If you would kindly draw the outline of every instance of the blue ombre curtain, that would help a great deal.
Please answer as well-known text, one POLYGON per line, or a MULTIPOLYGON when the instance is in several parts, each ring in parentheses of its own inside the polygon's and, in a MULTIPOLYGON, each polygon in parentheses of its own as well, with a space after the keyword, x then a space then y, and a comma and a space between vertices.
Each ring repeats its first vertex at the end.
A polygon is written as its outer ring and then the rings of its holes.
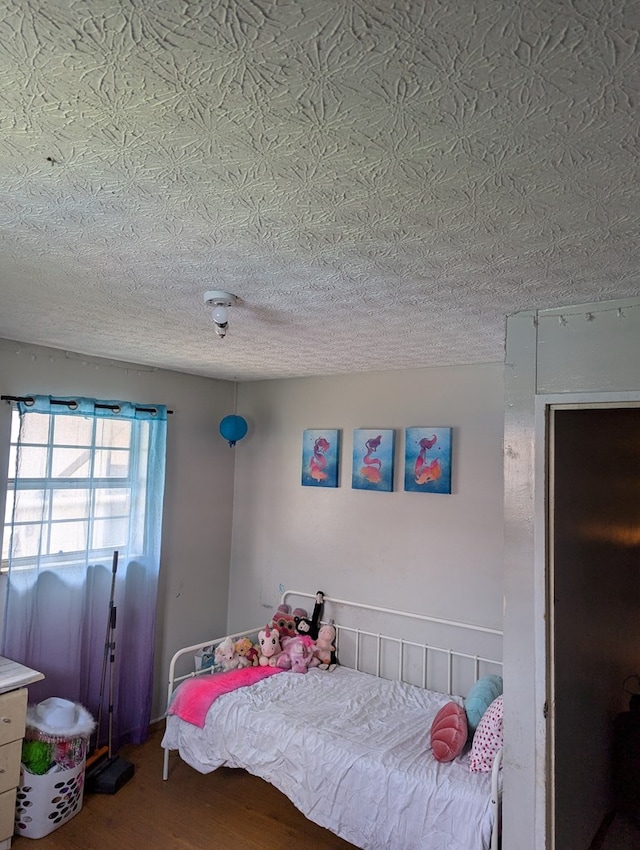
POLYGON ((106 743, 110 689, 114 707, 110 717, 113 746, 147 739, 151 708, 157 588, 159 571, 166 448, 167 410, 161 405, 136 405, 128 402, 34 396, 19 404, 13 421, 5 545, 9 566, 3 631, 2 654, 44 673, 45 679, 28 687, 30 703, 57 696, 81 703, 97 718, 103 714, 99 742, 106 743), (114 587, 115 631, 108 633, 111 588, 114 587), (113 552, 119 552, 114 581, 113 552), (111 668, 111 647, 115 661, 111 668))

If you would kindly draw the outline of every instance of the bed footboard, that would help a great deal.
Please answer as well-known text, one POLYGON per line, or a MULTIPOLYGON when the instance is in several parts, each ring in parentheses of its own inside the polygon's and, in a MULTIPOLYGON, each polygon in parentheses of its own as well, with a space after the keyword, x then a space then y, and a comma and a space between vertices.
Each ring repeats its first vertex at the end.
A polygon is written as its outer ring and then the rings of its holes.
POLYGON ((495 755, 492 769, 491 786, 492 832, 490 850, 499 850, 500 826, 501 804, 502 793, 500 785, 500 770, 502 766, 502 760, 503 750, 501 747, 495 755))
MULTIPOLYGON (((177 675, 176 671, 184 658, 188 656, 191 664, 194 656, 198 651, 211 648, 212 651, 229 636, 235 640, 250 634, 254 634, 265 626, 261 625, 253 629, 244 630, 230 635, 221 636, 179 649, 172 657, 169 668, 169 678, 167 690, 167 709, 170 704, 176 687, 184 681, 198 676, 209 675, 216 672, 215 667, 204 668, 177 675)), ((163 758, 163 780, 168 780, 169 759, 170 751, 165 748, 163 758)))

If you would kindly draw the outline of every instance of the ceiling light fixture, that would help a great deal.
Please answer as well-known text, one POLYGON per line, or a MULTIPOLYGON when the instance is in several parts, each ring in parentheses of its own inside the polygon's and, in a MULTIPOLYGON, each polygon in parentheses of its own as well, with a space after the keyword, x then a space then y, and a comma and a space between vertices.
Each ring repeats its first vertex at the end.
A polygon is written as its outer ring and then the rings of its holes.
POLYGON ((221 338, 225 337, 228 329, 229 309, 232 305, 237 304, 239 300, 237 296, 225 291, 208 291, 204 293, 204 302, 206 306, 213 307, 212 316, 214 322, 216 334, 221 338))

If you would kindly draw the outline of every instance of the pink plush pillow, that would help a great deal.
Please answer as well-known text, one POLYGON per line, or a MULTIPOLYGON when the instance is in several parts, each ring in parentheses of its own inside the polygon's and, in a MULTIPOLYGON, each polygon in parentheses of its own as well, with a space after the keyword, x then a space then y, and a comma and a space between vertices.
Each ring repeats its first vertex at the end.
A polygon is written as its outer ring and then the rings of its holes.
POLYGON ((437 761, 444 762, 452 761, 461 753, 467 740, 468 730, 467 718, 464 707, 454 702, 449 702, 440 709, 433 720, 430 732, 430 741, 434 757, 437 761))
POLYGON ((469 760, 470 770, 474 772, 491 772, 495 755, 503 745, 503 696, 501 695, 492 702, 482 718, 474 734, 469 760))

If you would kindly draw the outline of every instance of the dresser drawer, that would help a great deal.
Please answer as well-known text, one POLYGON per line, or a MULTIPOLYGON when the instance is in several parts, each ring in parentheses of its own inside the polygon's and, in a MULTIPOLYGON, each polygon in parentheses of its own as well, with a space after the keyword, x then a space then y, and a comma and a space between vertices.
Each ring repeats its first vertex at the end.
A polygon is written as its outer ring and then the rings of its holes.
POLYGON ((0 793, 12 788, 16 787, 19 781, 22 744, 22 740, 17 740, 0 747, 0 793))
POLYGON ((0 793, 0 838, 6 838, 12 836, 14 831, 14 826, 16 806, 16 788, 0 793))
POLYGON ((13 691, 0 695, 0 746, 6 743, 20 739, 24 736, 27 700, 27 692, 26 687, 18 690, 13 691))

